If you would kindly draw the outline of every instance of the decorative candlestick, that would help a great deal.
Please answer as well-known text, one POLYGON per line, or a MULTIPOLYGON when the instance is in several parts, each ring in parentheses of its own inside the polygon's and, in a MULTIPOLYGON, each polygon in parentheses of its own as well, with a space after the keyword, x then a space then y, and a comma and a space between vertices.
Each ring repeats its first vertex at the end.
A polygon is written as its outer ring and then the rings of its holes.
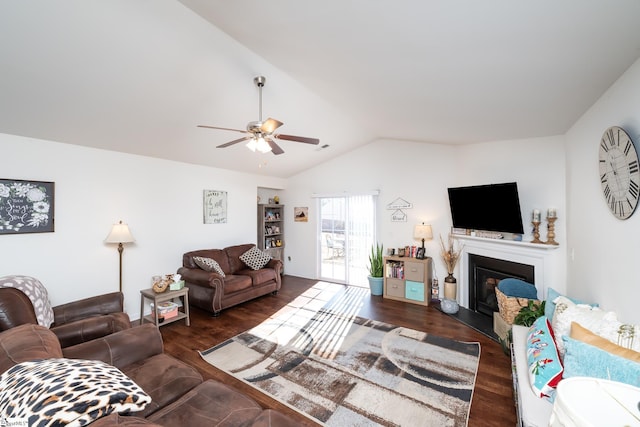
POLYGON ((532 215, 532 222, 536 222, 540 223, 541 221, 541 213, 539 209, 534 209, 532 215))
POLYGON ((559 243, 554 240, 555 238, 555 226, 554 224, 557 218, 555 217, 548 217, 547 219, 548 223, 548 227, 547 240, 545 243, 549 245, 559 245, 559 243))
POLYGON ((533 227, 533 237, 534 237, 531 243, 545 243, 539 239, 540 236, 539 227, 541 223, 540 221, 532 221, 533 227))

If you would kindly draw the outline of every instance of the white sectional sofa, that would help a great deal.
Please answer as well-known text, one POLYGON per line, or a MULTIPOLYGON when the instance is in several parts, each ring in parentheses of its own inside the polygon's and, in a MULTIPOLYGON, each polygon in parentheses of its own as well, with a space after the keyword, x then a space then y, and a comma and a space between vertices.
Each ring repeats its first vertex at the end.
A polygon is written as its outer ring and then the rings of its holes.
MULTIPOLYGON (((640 325, 625 324, 618 320, 615 312, 602 310, 595 304, 583 304, 560 295, 547 300, 545 315, 537 320, 532 328, 518 325, 512 325, 511 357, 518 427, 548 427, 551 420, 553 425, 581 425, 576 423, 562 424, 557 422, 558 417, 551 399, 541 398, 541 394, 555 396, 554 387, 569 378, 583 378, 595 380, 610 380, 614 383, 630 385, 630 393, 640 395, 640 325), (530 368, 528 358, 528 351, 532 359, 530 368), (550 387, 540 389, 541 383, 550 387), (552 338, 545 340, 545 336, 552 338)), ((640 425, 640 412, 635 405, 633 410, 638 412, 635 425, 640 425)))
POLYGON ((511 351, 514 387, 514 394, 516 402, 516 413, 518 420, 518 426, 525 427, 548 427, 553 405, 549 400, 542 399, 535 395, 530 385, 526 351, 527 347, 526 341, 529 328, 524 326, 517 325, 513 325, 512 330, 512 342, 511 351))

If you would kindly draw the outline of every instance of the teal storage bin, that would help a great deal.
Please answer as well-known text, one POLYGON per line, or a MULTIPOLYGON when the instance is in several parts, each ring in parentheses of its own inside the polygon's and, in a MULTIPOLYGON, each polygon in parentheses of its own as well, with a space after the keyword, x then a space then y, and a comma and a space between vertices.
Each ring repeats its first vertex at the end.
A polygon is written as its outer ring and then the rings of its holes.
POLYGON ((424 302, 425 300, 424 287, 424 283, 420 282, 416 282, 407 280, 405 283, 405 298, 417 301, 424 302))

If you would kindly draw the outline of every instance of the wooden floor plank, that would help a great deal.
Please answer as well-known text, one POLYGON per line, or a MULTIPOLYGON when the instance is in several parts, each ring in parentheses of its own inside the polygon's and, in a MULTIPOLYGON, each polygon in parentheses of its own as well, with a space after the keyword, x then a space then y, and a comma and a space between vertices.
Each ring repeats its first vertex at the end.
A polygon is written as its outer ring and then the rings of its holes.
MULTIPOLYGON (((358 315, 364 317, 414 329, 457 340, 479 342, 481 346, 481 355, 468 425, 474 427, 514 426, 516 422, 512 385, 510 360, 498 343, 432 307, 425 307, 368 295, 364 300, 358 315)), ((264 407, 277 409, 295 418, 304 426, 318 426, 313 421, 205 362, 198 353, 257 325, 315 284, 316 280, 284 275, 282 290, 275 296, 266 296, 223 311, 219 317, 213 317, 205 311, 195 308, 191 309, 191 326, 187 327, 183 321, 172 323, 161 327, 166 352, 198 369, 205 379, 216 379, 232 386, 253 398, 264 407)))

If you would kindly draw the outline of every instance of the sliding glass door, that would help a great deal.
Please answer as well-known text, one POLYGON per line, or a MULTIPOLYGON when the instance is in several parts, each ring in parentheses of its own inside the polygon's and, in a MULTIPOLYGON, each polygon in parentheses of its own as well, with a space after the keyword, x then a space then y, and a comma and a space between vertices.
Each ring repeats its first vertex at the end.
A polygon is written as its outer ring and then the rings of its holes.
POLYGON ((368 258, 372 245, 375 241, 375 230, 376 194, 366 194, 364 195, 334 196, 318 197, 319 227, 317 235, 319 258, 318 262, 320 279, 360 286, 368 286, 367 278, 368 272, 368 258))

